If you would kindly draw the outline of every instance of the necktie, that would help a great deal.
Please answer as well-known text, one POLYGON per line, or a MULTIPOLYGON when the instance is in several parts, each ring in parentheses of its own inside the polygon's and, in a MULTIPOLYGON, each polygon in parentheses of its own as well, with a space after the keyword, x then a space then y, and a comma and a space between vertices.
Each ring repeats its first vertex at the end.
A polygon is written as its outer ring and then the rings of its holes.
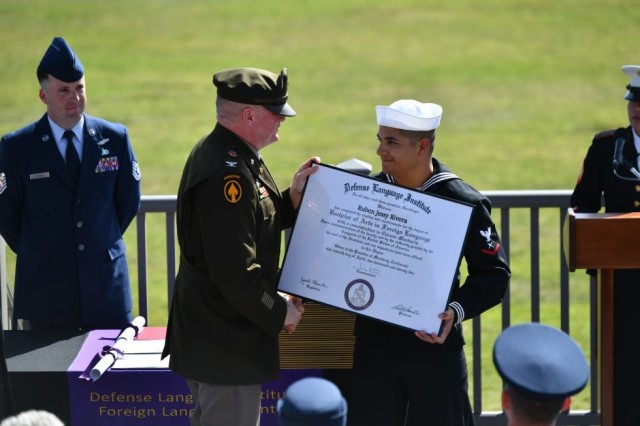
POLYGON ((76 149, 73 143, 73 139, 74 133, 68 130, 63 133, 63 138, 67 140, 66 155, 66 160, 67 166, 74 181, 77 181, 78 179, 80 168, 80 160, 76 149))

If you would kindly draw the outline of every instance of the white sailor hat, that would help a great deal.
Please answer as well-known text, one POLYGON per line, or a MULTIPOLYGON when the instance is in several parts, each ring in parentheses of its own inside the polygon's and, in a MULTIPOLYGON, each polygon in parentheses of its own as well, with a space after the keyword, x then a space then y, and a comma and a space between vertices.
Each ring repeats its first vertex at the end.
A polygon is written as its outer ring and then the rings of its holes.
POLYGON ((376 106, 376 112, 378 125, 393 128, 414 131, 427 131, 436 129, 439 126, 443 110, 440 105, 432 103, 422 103, 415 100, 399 100, 388 106, 376 106))
POLYGON ((630 77, 630 84, 626 86, 628 90, 624 98, 629 101, 640 102, 640 66, 636 65, 625 65, 621 67, 621 71, 626 74, 630 77))

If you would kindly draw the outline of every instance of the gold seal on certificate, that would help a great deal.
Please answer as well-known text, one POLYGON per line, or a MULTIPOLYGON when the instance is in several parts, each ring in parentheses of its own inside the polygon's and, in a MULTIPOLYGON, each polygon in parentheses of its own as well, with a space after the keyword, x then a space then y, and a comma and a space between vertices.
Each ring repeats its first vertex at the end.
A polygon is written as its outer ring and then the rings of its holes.
POLYGON ((350 282, 345 289, 344 295, 347 305, 356 311, 361 311, 367 309, 372 303, 374 299, 374 290, 371 284, 367 281, 363 279, 357 279, 350 282))
POLYGON ((473 206, 428 194, 329 166, 320 163, 319 170, 308 179, 287 248, 277 290, 303 298, 414 330, 439 333, 441 324, 438 314, 445 310, 460 260, 473 206))

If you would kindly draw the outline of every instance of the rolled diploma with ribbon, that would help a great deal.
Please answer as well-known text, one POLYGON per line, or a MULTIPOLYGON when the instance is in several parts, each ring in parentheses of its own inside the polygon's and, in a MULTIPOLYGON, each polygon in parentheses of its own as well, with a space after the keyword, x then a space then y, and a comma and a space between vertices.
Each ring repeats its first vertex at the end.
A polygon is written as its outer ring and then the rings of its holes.
POLYGON ((103 373, 111 367, 115 362, 119 358, 124 354, 127 344, 135 338, 142 330, 146 322, 145 318, 141 316, 138 316, 121 332, 112 346, 106 346, 103 356, 90 372, 90 377, 94 382, 101 377, 103 373))

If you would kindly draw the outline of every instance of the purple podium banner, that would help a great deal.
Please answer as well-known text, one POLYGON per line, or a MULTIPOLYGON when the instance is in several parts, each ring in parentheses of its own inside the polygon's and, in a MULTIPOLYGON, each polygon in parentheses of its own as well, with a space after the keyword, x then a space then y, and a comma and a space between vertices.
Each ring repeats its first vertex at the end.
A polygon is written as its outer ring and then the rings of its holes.
MULTIPOLYGON (((96 330, 89 333, 78 355, 68 370, 68 378, 71 421, 71 426, 81 425, 106 426, 128 426, 151 425, 155 426, 174 425, 189 426, 189 418, 194 407, 191 395, 184 378, 168 369, 108 369, 96 382, 81 377, 99 360, 99 355, 105 346, 110 346, 115 342, 120 330, 96 330)), ((304 369, 286 369, 281 371, 280 380, 262 385, 261 418, 261 426, 278 426, 277 400, 284 398, 285 390, 290 384, 303 377, 322 377, 322 370, 304 369)))

